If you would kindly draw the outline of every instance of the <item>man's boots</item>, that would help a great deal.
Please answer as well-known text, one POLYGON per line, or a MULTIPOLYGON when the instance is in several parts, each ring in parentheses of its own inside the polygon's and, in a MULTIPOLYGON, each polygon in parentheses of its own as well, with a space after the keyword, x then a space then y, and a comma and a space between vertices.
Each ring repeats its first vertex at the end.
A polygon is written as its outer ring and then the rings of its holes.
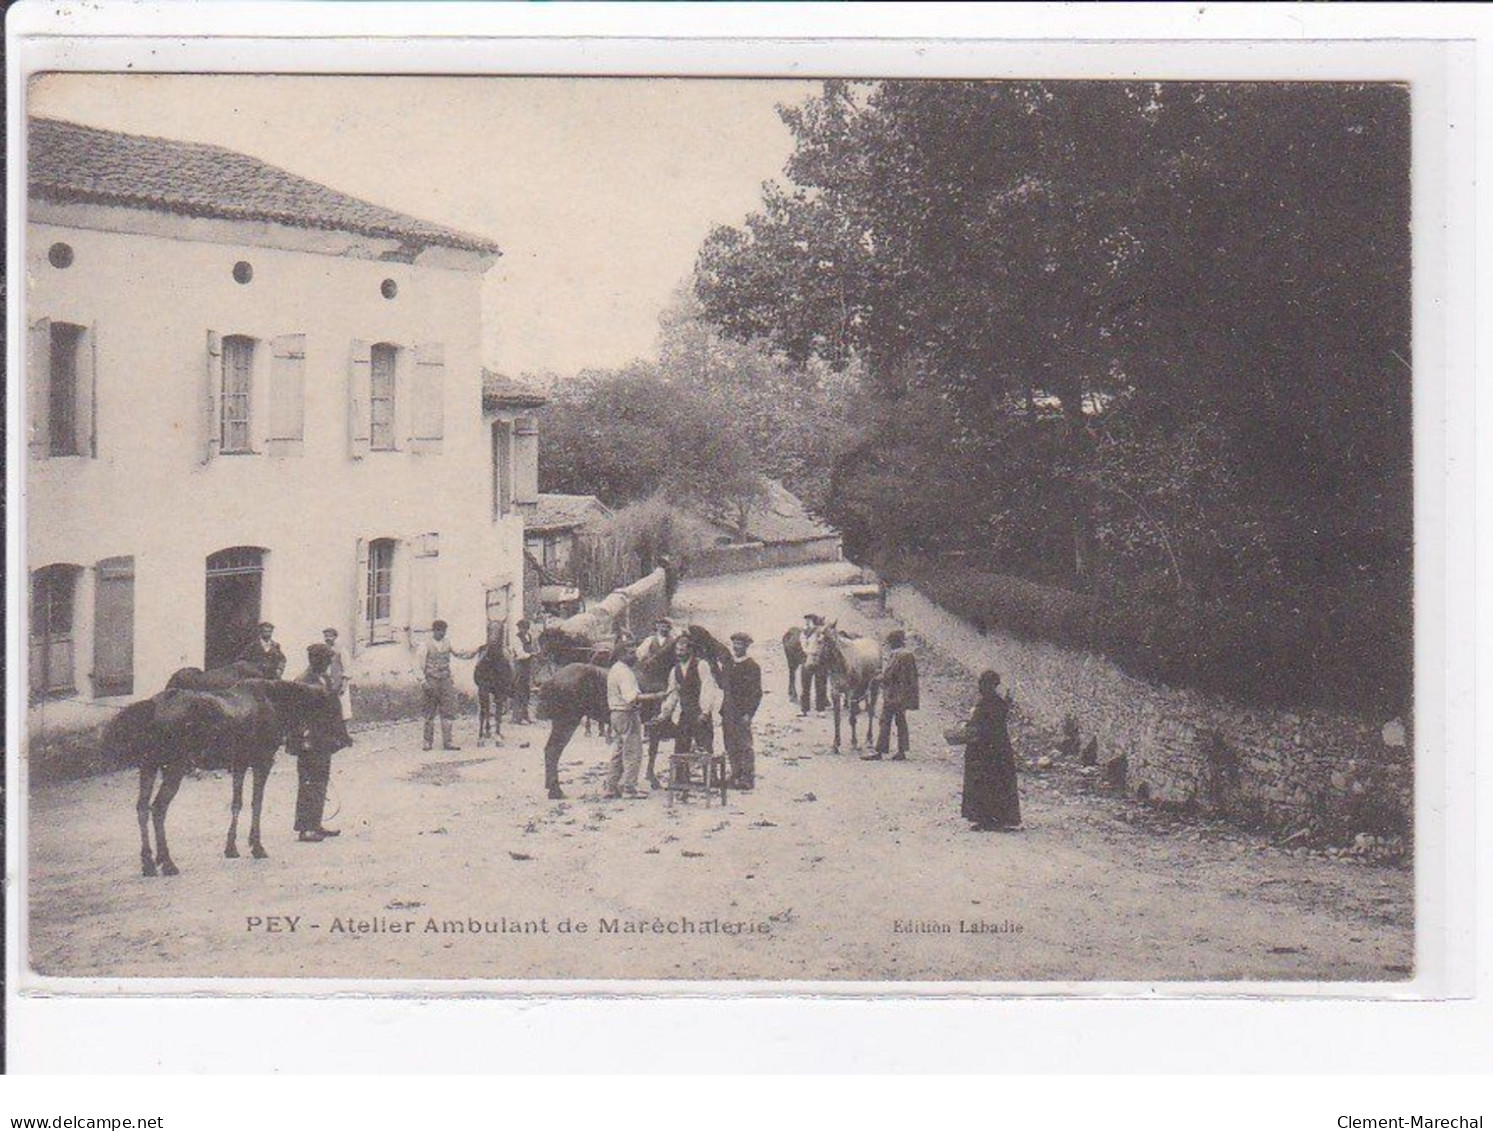
POLYGON ((452 751, 461 749, 453 742, 453 724, 451 720, 443 718, 441 721, 442 739, 442 746, 444 750, 452 751))

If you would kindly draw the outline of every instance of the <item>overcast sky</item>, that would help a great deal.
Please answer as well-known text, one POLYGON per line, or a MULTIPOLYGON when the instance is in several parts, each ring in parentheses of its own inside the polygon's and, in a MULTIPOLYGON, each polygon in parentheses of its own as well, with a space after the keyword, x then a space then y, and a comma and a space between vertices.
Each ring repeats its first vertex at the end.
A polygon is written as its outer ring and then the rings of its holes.
POLYGON ((363 77, 52 75, 34 81, 29 112, 104 127, 228 146, 381 205, 498 240, 505 252, 489 288, 489 360, 511 374, 548 368, 566 374, 586 366, 616 366, 654 350, 658 314, 692 266, 696 250, 713 223, 737 223, 758 201, 761 183, 779 175, 792 143, 773 107, 803 99, 815 85, 792 81, 363 77))

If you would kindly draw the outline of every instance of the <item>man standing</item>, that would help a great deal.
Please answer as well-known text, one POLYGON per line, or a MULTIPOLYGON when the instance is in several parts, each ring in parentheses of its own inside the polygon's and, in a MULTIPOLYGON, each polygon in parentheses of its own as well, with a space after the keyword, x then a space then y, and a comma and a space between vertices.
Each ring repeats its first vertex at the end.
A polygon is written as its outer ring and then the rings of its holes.
POLYGON ((624 797, 635 799, 647 796, 636 788, 642 759, 640 702, 658 698, 658 694, 646 695, 641 692, 633 668, 636 662, 636 651, 626 638, 618 642, 607 678, 607 696, 614 747, 605 796, 612 799, 624 797))
MULTIPOLYGON (((828 708, 828 671, 822 664, 811 667, 806 663, 803 668, 800 679, 800 697, 801 715, 806 716, 810 713, 811 699, 811 684, 813 691, 812 701, 815 710, 822 712, 828 708)), ((804 615, 804 626, 800 634, 806 650, 810 638, 824 626, 824 617, 812 613, 804 615)))
POLYGON ((862 760, 879 760, 889 753, 891 727, 895 721, 898 735, 898 753, 890 760, 906 760, 910 745, 906 711, 919 709, 919 677, 914 655, 906 645, 906 636, 902 630, 894 630, 887 635, 886 643, 889 650, 878 678, 882 694, 882 711, 875 752, 862 756, 862 760))
POLYGON ((637 647, 637 662, 646 663, 656 654, 672 647, 673 625, 669 618, 660 617, 655 622, 653 633, 637 647))
POLYGON ((346 673, 346 657, 337 644, 339 630, 329 627, 323 630, 324 645, 331 650, 332 656, 328 670, 330 685, 334 690, 339 701, 341 716, 345 723, 351 720, 350 697, 350 681, 346 673))
POLYGON ((240 660, 255 665, 265 679, 279 679, 283 675, 287 662, 284 654, 277 642, 273 639, 274 625, 268 622, 261 622, 257 627, 256 637, 248 644, 240 656, 240 660))
POLYGON ((752 790, 755 784, 755 767, 752 720, 762 698, 762 679, 760 665, 747 655, 753 639, 745 632, 738 632, 731 635, 732 661, 722 669, 723 700, 721 710, 723 743, 728 760, 731 787, 741 790, 752 790))
POLYGON ((435 717, 440 714, 443 750, 453 751, 461 749, 453 742, 453 723, 457 706, 456 694, 451 668, 451 658, 473 659, 477 651, 458 651, 446 638, 448 623, 439 619, 432 622, 430 638, 416 652, 415 670, 423 682, 424 710, 424 736, 423 749, 429 752, 433 747, 435 717))
POLYGON ((682 635, 676 643, 676 661, 670 673, 661 714, 668 718, 674 726, 676 755, 688 754, 697 748, 708 752, 713 750, 714 732, 712 717, 721 707, 721 693, 708 664, 704 664, 694 653, 690 636, 682 635))
MULTIPOLYGON (((295 829, 301 842, 312 843, 340 835, 340 830, 326 828, 323 823, 332 754, 351 744, 339 717, 330 721, 314 720, 305 734, 294 736, 300 746, 297 758, 298 782, 295 821, 295 829)), ((308 668, 297 681, 323 691, 330 697, 335 695, 329 670, 332 659, 332 649, 323 644, 313 644, 307 648, 308 668)))
POLYGON ((530 621, 521 619, 517 622, 513 654, 513 670, 514 682, 512 695, 511 722, 515 724, 528 724, 532 722, 529 711, 532 692, 533 644, 530 621))

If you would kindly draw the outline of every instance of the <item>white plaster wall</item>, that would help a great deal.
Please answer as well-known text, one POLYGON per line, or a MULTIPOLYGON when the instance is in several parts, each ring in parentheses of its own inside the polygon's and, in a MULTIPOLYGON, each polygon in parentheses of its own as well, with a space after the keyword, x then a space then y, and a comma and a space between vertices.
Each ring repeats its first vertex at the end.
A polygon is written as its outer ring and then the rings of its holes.
MULTIPOLYGON (((510 584, 514 609, 522 606, 522 518, 515 513, 496 523, 492 519, 489 439, 481 412, 481 274, 473 271, 33 223, 28 230, 28 322, 44 317, 94 326, 97 364, 97 458, 30 459, 27 469, 27 544, 30 569, 60 561, 91 568, 103 557, 135 557, 135 695, 153 694, 179 666, 202 664, 205 626, 205 558, 226 546, 267 547, 263 607, 295 670, 324 626, 338 626, 345 644, 355 636, 356 540, 439 533, 438 603, 459 648, 475 646, 485 633, 485 589, 510 584), (300 456, 227 455, 201 460, 207 331, 260 338, 254 413, 267 420, 268 338, 305 333, 305 452, 300 456), (349 456, 347 403, 352 340, 445 344, 445 427, 442 453, 372 452, 359 461, 349 456), (48 264, 47 249, 58 239, 74 247, 73 265, 61 271, 48 264), (254 265, 253 281, 240 286, 230 272, 238 259, 254 265), (379 284, 390 277, 399 285, 396 299, 382 298, 379 284)), ((353 660, 355 679, 408 679, 412 643, 402 634, 396 643, 365 648, 353 660)), ((92 580, 85 574, 75 626, 80 697, 91 697, 92 580)), ((49 704, 53 725, 67 718, 67 704, 49 704)), ((395 624, 404 625, 408 610, 395 609, 395 624)), ((78 715, 91 725, 97 711, 78 715)))

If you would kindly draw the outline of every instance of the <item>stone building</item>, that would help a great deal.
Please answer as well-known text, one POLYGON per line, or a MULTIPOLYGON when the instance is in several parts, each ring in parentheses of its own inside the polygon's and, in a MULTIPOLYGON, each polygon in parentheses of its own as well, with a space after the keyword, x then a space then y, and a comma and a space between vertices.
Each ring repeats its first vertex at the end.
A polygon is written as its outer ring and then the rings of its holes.
POLYGON ((261 619, 273 622, 294 674, 325 626, 337 627, 361 688, 412 682, 412 653, 437 615, 449 621, 459 648, 505 629, 523 603, 523 501, 537 492, 537 433, 527 400, 483 389, 481 289, 501 251, 492 242, 382 208, 227 149, 33 119, 28 130, 27 300, 29 457, 26 471, 31 731, 97 724, 95 706, 155 693, 180 666, 213 666, 236 657, 261 619))

